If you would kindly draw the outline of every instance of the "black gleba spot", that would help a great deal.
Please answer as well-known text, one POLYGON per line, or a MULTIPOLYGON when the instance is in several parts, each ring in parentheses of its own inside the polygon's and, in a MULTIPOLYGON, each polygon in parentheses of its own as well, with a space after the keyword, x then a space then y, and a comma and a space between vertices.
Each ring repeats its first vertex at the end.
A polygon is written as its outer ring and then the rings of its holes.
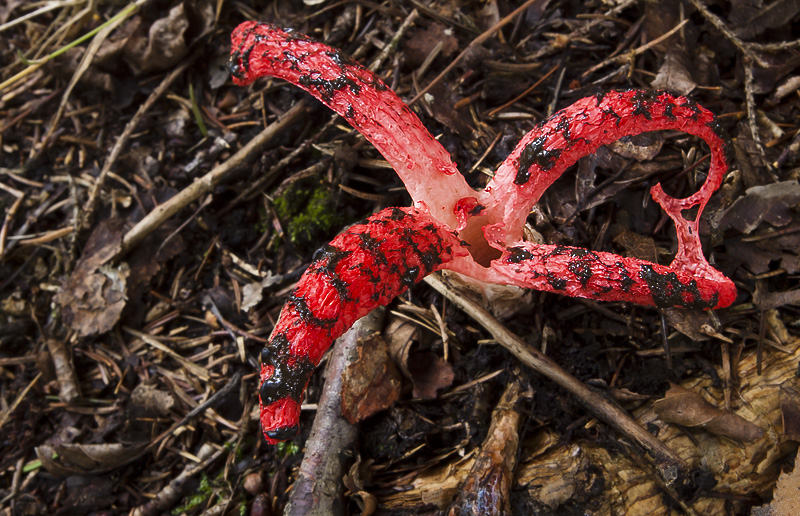
POLYGON ((266 432, 266 435, 270 438, 277 441, 285 441, 291 439, 296 436, 299 430, 298 425, 291 425, 293 426, 288 426, 271 430, 266 432))
POLYGON ((545 149, 544 146, 547 140, 546 136, 541 136, 525 146, 518 160, 518 168, 516 176, 514 180, 514 184, 519 185, 525 185, 530 179, 530 169, 535 163, 544 171, 550 170, 557 162, 561 154, 561 149, 545 149))

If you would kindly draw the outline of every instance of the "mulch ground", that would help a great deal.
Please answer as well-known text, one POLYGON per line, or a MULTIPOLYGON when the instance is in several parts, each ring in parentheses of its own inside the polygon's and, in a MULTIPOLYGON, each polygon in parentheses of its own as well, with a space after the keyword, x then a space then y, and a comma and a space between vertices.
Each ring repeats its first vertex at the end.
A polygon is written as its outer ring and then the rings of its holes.
MULTIPOLYGON (((227 65, 231 31, 244 20, 268 21, 313 36, 367 64, 384 54, 376 73, 406 101, 425 91, 413 109, 475 188, 481 188, 525 133, 552 113, 584 97, 611 90, 664 89, 685 94, 716 114, 732 142, 733 166, 706 208, 700 224, 705 256, 737 284, 738 296, 733 306, 710 313, 593 302, 536 292, 514 301, 502 318, 505 327, 606 397, 614 399, 680 454, 698 476, 686 490, 658 480, 646 508, 621 478, 616 458, 649 482, 659 475, 652 459, 603 421, 592 418, 570 395, 519 363, 486 329, 427 284, 419 284, 391 305, 384 319, 382 353, 397 371, 395 403, 369 399, 345 468, 333 476, 343 495, 331 497, 348 514, 490 513, 484 506, 514 514, 751 514, 750 508, 769 503, 780 471, 791 471, 800 431, 799 345, 800 305, 800 111, 797 1, 535 1, 504 22, 524 2, 266 2, 138 0, 130 4, 82 1, 37 4, 11 0, 0 6, 0 308, 0 507, 3 514, 281 514, 291 495, 324 381, 321 373, 311 379, 298 438, 274 447, 263 441, 257 420, 259 354, 290 291, 319 248, 348 226, 383 208, 411 204, 401 182, 371 145, 323 105, 287 82, 266 79, 244 88, 233 85, 227 65), (498 496, 466 501, 458 495, 490 488, 465 481, 486 450, 502 421, 511 449, 493 458, 509 479, 498 496), (575 483, 562 492, 532 465, 577 448, 597 462, 558 465, 575 483), (678 413, 701 405, 698 421, 656 424, 646 412, 666 399, 678 413), (743 451, 747 459, 715 466, 705 443, 743 451), (753 406, 746 394, 768 376, 772 406, 753 406), (700 400, 676 397, 674 385, 695 386, 700 400), (659 432, 668 427, 687 439, 678 442, 659 432)), ((630 138, 583 159, 549 188, 527 222, 546 241, 669 262, 677 246, 672 225, 648 192, 659 181, 669 194, 685 198, 701 186, 708 169, 708 149, 701 140, 673 131, 630 138)))

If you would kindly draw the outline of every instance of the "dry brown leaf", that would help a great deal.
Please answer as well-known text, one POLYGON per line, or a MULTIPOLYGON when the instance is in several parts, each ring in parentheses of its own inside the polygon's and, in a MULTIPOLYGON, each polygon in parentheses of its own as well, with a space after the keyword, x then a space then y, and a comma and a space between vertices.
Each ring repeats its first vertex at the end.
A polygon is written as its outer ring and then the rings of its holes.
POLYGON ((455 375, 452 366, 441 357, 433 352, 426 351, 424 352, 412 353, 409 358, 408 368, 412 376, 414 398, 427 399, 435 399, 440 389, 445 389, 451 386, 455 375))
POLYGON ((735 441, 749 443, 761 438, 764 434, 764 430, 736 414, 729 413, 710 404, 698 394, 677 385, 672 385, 663 398, 655 402, 653 408, 658 417, 664 421, 678 424, 687 427, 700 427, 713 434, 727 437, 735 441))
POLYGON ((793 441, 800 442, 800 392, 796 389, 792 387, 786 387, 782 386, 780 392, 780 404, 783 428, 784 435, 793 441))
POLYGON ((59 516, 105 513, 102 509, 109 508, 116 500, 114 493, 116 484, 112 478, 101 476, 86 476, 77 478, 71 478, 65 484, 67 496, 59 505, 59 509, 54 515, 59 516))
POLYGON ((369 483, 370 470, 369 466, 374 462, 370 459, 362 462, 361 456, 359 454, 346 475, 343 477, 342 482, 346 489, 345 495, 355 500, 361 510, 361 516, 368 516, 374 513, 378 507, 378 500, 374 495, 365 490, 365 486, 369 483))
POLYGON ((430 107, 433 114, 436 119, 455 133, 463 137, 468 138, 472 136, 474 132, 470 124, 470 120, 465 110, 455 110, 454 106, 460 99, 451 86, 445 83, 441 82, 435 85, 430 91, 430 107))
POLYGON ((447 28, 441 24, 434 22, 424 29, 418 29, 410 32, 410 36, 404 44, 404 55, 406 59, 406 64, 410 67, 415 68, 420 66, 437 45, 441 43, 440 56, 446 58, 453 54, 458 48, 459 45, 458 40, 447 28))
POLYGON ((55 297, 55 301, 62 306, 63 319, 66 324, 83 336, 103 333, 111 329, 118 320, 127 300, 127 281, 130 271, 126 262, 115 266, 109 265, 105 262, 118 251, 122 235, 123 223, 118 219, 100 222, 89 237, 84 253, 72 274, 55 297))
POLYGON ((800 184, 793 180, 752 187, 747 190, 745 195, 736 200, 733 205, 724 212, 720 221, 721 228, 732 227, 747 235, 757 228, 763 221, 777 227, 785 226, 791 222, 794 207, 800 202, 800 184))
POLYGON ((411 374, 407 367, 408 357, 411 347, 419 338, 419 327, 415 324, 399 317, 391 317, 384 332, 385 338, 389 348, 389 352, 405 377, 411 379, 411 374))
MULTIPOLYGON (((84 54, 84 48, 71 48, 65 52, 65 56, 61 59, 51 61, 47 64, 47 68, 50 73, 68 80, 74 75, 79 66, 84 54)), ((107 92, 111 93, 115 92, 115 83, 112 74, 95 65, 90 66, 81 76, 79 82, 83 85, 98 88, 107 92)))
POLYGON ((634 257, 642 260, 655 261, 657 257, 657 248, 652 237, 640 235, 637 233, 625 230, 615 237, 613 241, 617 244, 625 248, 625 256, 634 257))
POLYGON ((730 19, 738 36, 744 39, 748 39, 763 33, 767 30, 783 26, 800 11, 800 0, 773 0, 766 3, 762 0, 731 0, 730 19))
POLYGON ((35 449, 38 458, 46 470, 54 476, 63 477, 75 475, 97 474, 113 470, 136 459, 146 450, 149 443, 143 443, 132 445, 127 445, 119 443, 108 443, 95 445, 79 444, 43 445, 35 449))
POLYGON ((143 383, 136 386, 131 395, 131 402, 135 408, 139 410, 142 415, 156 416, 169 414, 173 406, 175 401, 171 394, 165 391, 158 390, 155 386, 143 383))
MULTIPOLYGON (((647 39, 651 41, 655 40, 662 36, 671 30, 681 21, 679 12, 673 5, 668 2, 647 2, 643 4, 645 11, 643 27, 643 32, 647 35, 647 39)), ((673 37, 666 40, 661 41, 654 47, 664 54, 672 47, 681 44, 683 38, 673 37)))
POLYGON ((676 329, 696 342, 701 342, 709 339, 709 336, 702 332, 701 330, 704 325, 713 325, 713 319, 709 313, 701 311, 671 308, 667 308, 663 310, 668 325, 676 329))
POLYGON ((438 389, 442 389, 450 386, 454 377, 453 368, 437 355, 428 351, 416 352, 412 350, 413 345, 419 338, 419 328, 416 324, 394 316, 390 321, 384 333, 390 353, 403 375, 410 379, 414 385, 413 394, 415 398, 431 399, 436 397, 438 389))
POLYGON ((684 95, 691 93, 698 85, 693 78, 690 70, 691 64, 688 56, 682 48, 676 47, 672 47, 667 53, 656 77, 651 83, 652 87, 658 89, 664 89, 678 92, 684 95))
POLYGON ((187 55, 188 49, 186 38, 186 32, 189 26, 189 22, 184 9, 184 3, 180 3, 170 9, 168 16, 157 20, 149 25, 141 24, 128 40, 124 50, 125 59, 137 74, 146 73, 167 69, 176 64, 187 55))
POLYGON ((282 280, 284 276, 280 275, 273 275, 271 271, 267 271, 267 274, 262 281, 250 283, 244 286, 242 290, 242 311, 247 312, 253 307, 257 305, 262 299, 263 290, 282 280))
POLYGON ((725 246, 728 254, 740 261, 746 266, 748 271, 753 274, 762 274, 771 270, 771 263, 781 259, 781 254, 776 252, 763 249, 759 246, 750 242, 743 242, 741 238, 730 238, 725 241, 725 246))

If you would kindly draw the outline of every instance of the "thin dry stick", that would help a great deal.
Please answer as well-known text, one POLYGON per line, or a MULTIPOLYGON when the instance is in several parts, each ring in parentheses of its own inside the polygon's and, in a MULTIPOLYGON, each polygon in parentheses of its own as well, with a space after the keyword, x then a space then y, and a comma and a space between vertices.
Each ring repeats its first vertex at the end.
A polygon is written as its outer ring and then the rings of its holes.
POLYGON ((301 516, 324 515, 342 513, 341 481, 352 455, 346 451, 351 450, 358 434, 356 426, 348 422, 342 414, 342 374, 347 366, 355 360, 358 340, 379 330, 385 309, 377 309, 361 319, 346 333, 336 341, 325 375, 325 383, 309 439, 306 444, 306 451, 284 512, 284 516, 301 516))
POLYGON ((713 13, 705 6, 701 0, 689 0, 692 4, 719 32, 735 46, 746 56, 751 58, 762 67, 767 68, 769 65, 756 54, 752 49, 749 43, 744 42, 739 38, 734 33, 723 20, 713 13))
POLYGON ((29 384, 23 389, 19 393, 13 402, 9 405, 7 409, 0 411, 0 429, 6 423, 13 412, 16 409, 42 376, 40 371, 29 384))
MULTIPOLYGON (((16 232, 15 237, 23 237, 27 232, 29 228, 37 222, 38 218, 44 214, 60 196, 64 190, 63 188, 52 195, 48 194, 46 191, 41 194, 42 198, 39 205, 33 212, 28 213, 23 223, 16 232)), ((12 239, 5 245, 4 254, 0 254, 0 261, 18 244, 23 241, 19 239, 12 239)))
POLYGON ((220 182, 239 167, 245 164, 254 155, 261 152, 265 144, 283 132, 290 126, 306 114, 307 106, 305 102, 299 102, 275 122, 267 127, 230 158, 197 180, 178 194, 154 209, 130 230, 123 238, 121 248, 114 258, 122 257, 133 247, 172 216, 189 204, 209 192, 220 182))
POLYGON ((623 63, 628 60, 633 56, 639 55, 643 53, 647 50, 659 44, 663 41, 671 37, 681 29, 688 23, 689 19, 684 19, 669 31, 657 38, 625 54, 613 56, 594 66, 582 74, 582 79, 587 77, 596 71, 603 68, 611 63, 623 63))
POLYGON ((511 100, 487 113, 487 117, 491 118, 508 107, 514 104, 529 94, 556 71, 562 64, 556 64, 540 78, 524 91, 511 100))
POLYGON ((241 192, 226 206, 219 211, 218 216, 224 215, 244 201, 249 201, 261 194, 263 189, 274 181, 285 168, 304 152, 322 135, 338 121, 338 116, 334 115, 326 123, 316 134, 306 139, 259 177, 245 190, 241 192))
POLYGON ((45 5, 37 10, 33 11, 0 25, 0 33, 15 26, 40 15, 56 9, 78 5, 82 3, 86 3, 86 0, 69 0, 71 1, 60 2, 49 2, 45 5))
MULTIPOLYGON (((770 64, 763 60, 755 49, 762 49, 758 45, 741 40, 727 25, 724 21, 708 9, 701 0, 690 0, 693 6, 727 39, 743 54, 745 77, 745 88, 749 127, 751 132, 751 137, 756 143, 762 157, 767 163, 766 152, 757 129, 754 90, 753 66, 757 65, 762 68, 769 68, 770 64)), ((793 43, 786 44, 790 47, 793 43)))
POLYGON ((397 46, 405 33, 418 16, 418 12, 415 8, 405 19, 395 33, 391 40, 383 49, 377 58, 370 64, 369 69, 370 71, 377 72, 384 60, 392 53, 396 50, 397 46))
MULTIPOLYGON (((567 41, 572 41, 583 36, 589 32, 597 25, 608 21, 608 19, 615 16, 625 9, 639 0, 624 0, 624 1, 596 18, 575 30, 565 37, 567 41)), ((557 37, 551 44, 542 48, 530 56, 526 56, 526 61, 535 61, 546 55, 557 51, 561 51, 564 46, 557 37)))
POLYGON ((202 462, 196 463, 188 463, 185 467, 183 471, 167 484, 154 498, 143 505, 135 508, 131 513, 132 516, 149 516, 163 513, 174 506, 181 498, 184 495, 188 480, 205 469, 219 458, 227 451, 227 447, 221 446, 215 447, 207 443, 202 445, 196 456, 202 462))
POLYGON ((0 184, 2 185, 2 189, 12 194, 16 199, 10 208, 6 211, 6 215, 2 227, 0 230, 0 258, 5 254, 6 238, 8 230, 15 215, 25 197, 25 193, 8 186, 0 184))
POLYGON ((71 234, 74 230, 74 226, 68 226, 60 229, 50 231, 37 237, 20 239, 19 242, 21 246, 32 246, 44 244, 71 234))
POLYGON ((688 473, 689 469, 682 459, 664 444, 644 429, 626 412, 586 386, 568 373, 550 358, 528 345, 507 329, 488 312, 475 301, 445 283, 439 273, 426 276, 425 281, 484 327, 501 344, 525 364, 570 392, 586 410, 627 436, 645 449, 654 459, 659 472, 665 482, 669 484, 688 473))
POLYGON ((127 124, 122 133, 115 143, 100 173, 96 179, 90 191, 88 199, 84 207, 84 213, 78 225, 79 231, 88 227, 91 223, 98 197, 107 176, 121 154, 134 130, 138 125, 144 115, 172 84, 199 56, 201 52, 195 52, 192 56, 177 68, 168 74, 140 107, 132 118, 127 124))
POLYGON ((81 396, 80 386, 80 382, 73 363, 72 354, 66 342, 60 339, 46 338, 45 341, 52 360, 54 364, 59 387, 59 399, 63 402, 69 404, 81 396))
POLYGON ((501 28, 514 20, 516 16, 535 3, 541 0, 528 0, 523 4, 501 20, 496 24, 478 36, 438 75, 411 100, 408 104, 410 106, 417 102, 420 98, 445 77, 472 49, 481 44, 488 39, 501 28))

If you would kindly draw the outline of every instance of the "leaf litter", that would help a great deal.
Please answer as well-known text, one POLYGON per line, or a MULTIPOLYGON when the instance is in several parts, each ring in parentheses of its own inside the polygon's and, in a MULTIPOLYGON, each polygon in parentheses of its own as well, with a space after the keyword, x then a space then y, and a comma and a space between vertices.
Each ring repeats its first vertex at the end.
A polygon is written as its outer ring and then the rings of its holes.
MULTIPOLYGON (((211 67, 227 54, 227 34, 246 15, 276 21, 323 38, 334 20, 348 53, 377 54, 413 7, 374 8, 365 6, 283 7, 256 12, 236 3, 216 14, 214 2, 140 2, 98 52, 50 134, 48 124, 86 42, 38 67, 34 61, 121 12, 120 4, 100 4, 90 16, 74 16, 89 3, 74 2, 0 31, 4 81, 30 70, 2 87, 0 203, 7 207, 1 232, 0 417, 3 440, 0 498, 21 510, 84 514, 112 507, 145 507, 141 492, 176 505, 193 490, 177 478, 182 465, 198 464, 188 475, 224 473, 219 511, 256 510, 266 496, 268 510, 281 508, 298 458, 253 442, 256 354, 294 280, 311 258, 281 238, 269 197, 278 183, 262 183, 249 203, 231 202, 308 139, 345 140, 359 153, 356 166, 342 177, 324 166, 319 178, 336 194, 336 211, 352 223, 375 210, 339 186, 405 201, 392 172, 363 167, 378 156, 339 124, 324 135, 315 132, 327 122, 325 111, 312 108, 229 181, 212 189, 209 202, 189 205, 132 250, 122 250, 128 230, 191 183, 198 170, 211 170, 303 97, 270 82, 239 93, 211 67), (137 106, 168 72, 200 46, 205 52, 145 114, 102 187, 95 208, 85 203, 108 150, 137 106), (225 327, 209 324, 201 296, 219 288, 230 301, 225 327), (242 494, 240 479, 263 469, 277 472, 257 493, 242 494), (224 465, 220 446, 234 442, 241 459, 224 465), (235 266, 223 250, 242 256, 252 269, 235 266), (89 208, 97 222, 81 228, 82 208, 89 208), (199 132, 198 113, 210 130, 208 140, 199 132)), ((646 413, 674 382, 691 392, 669 400, 675 412, 698 406, 700 425, 641 416, 644 424, 689 459, 702 449, 718 484, 685 499, 641 474, 645 462, 605 444, 602 428, 549 385, 532 376, 532 405, 521 394, 509 407, 528 419, 519 449, 524 458, 515 475, 526 494, 512 500, 512 511, 577 506, 610 515, 608 492, 584 496, 592 485, 630 489, 612 480, 623 471, 654 495, 649 505, 640 497, 626 508, 627 514, 666 514, 665 496, 705 514, 723 514, 724 497, 733 512, 743 514, 771 493, 783 463, 787 440, 796 440, 797 307, 798 301, 797 97, 792 94, 798 63, 791 42, 795 2, 731 2, 710 18, 695 3, 661 13, 639 3, 574 6, 541 2, 477 47, 433 91, 435 110, 419 112, 464 171, 476 166, 470 180, 476 188, 513 143, 550 109, 595 91, 649 85, 689 92, 720 116, 733 141, 737 165, 701 223, 706 251, 740 286, 736 307, 713 314, 658 313, 620 305, 594 306, 542 295, 517 316, 505 312, 504 323, 584 380, 627 389, 634 414, 646 413), (744 446, 708 432, 708 421, 728 421, 722 428, 750 428, 741 441, 758 435, 748 424, 775 431, 744 446), (562 70, 493 116, 484 115, 516 97, 557 64, 562 70), (741 453, 738 485, 714 461, 741 453), (535 468, 549 460, 566 468, 557 480, 535 468), (639 51, 687 19, 688 23, 661 44, 639 51), (760 348, 763 360, 760 377, 752 358, 760 348), (597 70, 584 74, 613 52, 616 57, 597 70), (734 392, 728 409, 723 392, 734 392), (603 9, 626 5, 608 16, 603 9)), ((387 431, 385 443, 401 442, 396 457, 369 439, 357 454, 368 462, 354 498, 412 511, 430 503, 445 511, 473 466, 460 462, 488 438, 490 417, 507 383, 513 362, 476 323, 420 286, 408 299, 417 304, 417 331, 399 335, 399 369, 406 372, 398 401, 362 422, 364 432, 387 431), (433 302, 442 314, 446 339, 427 307, 433 302)), ((641 255, 661 255, 675 246, 643 188, 660 179, 674 192, 693 192, 703 181, 702 146, 667 134, 655 136, 661 150, 640 144, 626 151, 619 146, 586 160, 529 221, 547 240, 641 255)), ((490 1, 481 12, 434 1, 422 11, 382 72, 405 99, 414 97, 482 31, 517 7, 490 1)), ((0 6, 0 23, 11 22, 29 12, 23 1, 0 6)), ((291 158, 294 171, 310 166, 317 152, 310 146, 291 158)))

